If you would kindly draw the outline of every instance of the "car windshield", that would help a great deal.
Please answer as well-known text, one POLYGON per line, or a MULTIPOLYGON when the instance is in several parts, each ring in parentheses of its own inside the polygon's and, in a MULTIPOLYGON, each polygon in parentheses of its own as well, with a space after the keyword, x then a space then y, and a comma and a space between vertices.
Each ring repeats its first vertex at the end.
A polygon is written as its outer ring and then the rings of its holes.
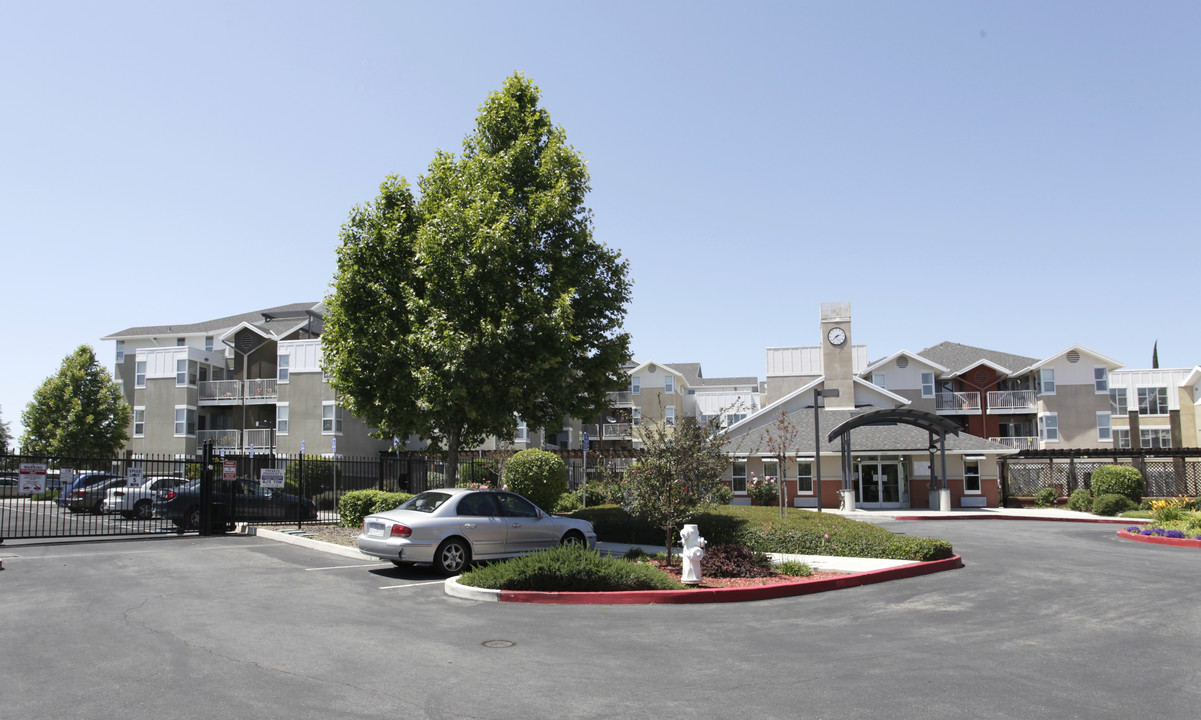
POLYGON ((408 501, 401 505, 398 509, 402 509, 422 512, 431 513, 448 500, 451 496, 445 492, 427 491, 415 496, 408 501))

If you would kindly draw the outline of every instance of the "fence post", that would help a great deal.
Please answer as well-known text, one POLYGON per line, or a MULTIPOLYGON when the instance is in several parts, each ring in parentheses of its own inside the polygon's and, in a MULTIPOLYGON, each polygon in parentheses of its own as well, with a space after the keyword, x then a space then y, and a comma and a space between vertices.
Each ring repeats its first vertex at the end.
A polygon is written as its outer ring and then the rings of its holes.
POLYGON ((206 441, 203 446, 200 485, 200 526, 198 530, 201 535, 210 535, 212 522, 211 511, 213 488, 212 441, 206 441))
MULTIPOLYGON (((298 471, 298 495, 302 500, 304 496, 304 478, 305 472, 304 451, 302 449, 298 457, 299 466, 298 471)), ((298 499, 297 506, 297 530, 302 529, 301 519, 302 515, 302 501, 298 499)))

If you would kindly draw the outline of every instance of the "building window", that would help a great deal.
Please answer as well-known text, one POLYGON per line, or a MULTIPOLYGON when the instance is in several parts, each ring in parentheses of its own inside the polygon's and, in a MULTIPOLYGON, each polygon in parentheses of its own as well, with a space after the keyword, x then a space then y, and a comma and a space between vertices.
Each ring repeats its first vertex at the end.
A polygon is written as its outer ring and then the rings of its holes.
POLYGON ((135 361, 135 387, 140 388, 146 387, 146 369, 147 365, 146 361, 135 361))
POLYGON ((665 414, 664 421, 667 426, 675 426, 675 407, 671 405, 665 406, 665 414))
POLYGON ((324 402, 322 406, 322 434, 341 434, 343 431, 343 420, 342 407, 333 402, 324 402))
POLYGON ((1170 429, 1166 428, 1151 428, 1149 429, 1140 429, 1140 435, 1141 447, 1147 449, 1164 449, 1172 447, 1170 429))
POLYGON ((665 375, 664 380, 664 387, 665 393, 669 394, 674 393, 674 380, 673 376, 669 375, 665 375))
POLYGON ((872 378, 872 383, 882 388, 886 388, 886 377, 885 373, 873 373, 872 378))
POLYGON ((276 406, 276 425, 275 427, 277 435, 287 435, 289 431, 289 403, 278 403, 276 406))
POLYGON ((116 363, 120 364, 124 362, 125 349, 125 345, 124 341, 118 340, 116 343, 116 363))
POLYGON ((290 356, 288 355, 281 354, 277 356, 277 382, 282 383, 289 383, 289 376, 290 356))
POLYGON ((736 460, 732 465, 732 486, 735 493, 745 494, 747 490, 747 465, 745 460, 736 460))
POLYGON ((1110 411, 1112 415, 1126 416, 1128 412, 1127 390, 1124 388, 1112 388, 1109 393, 1110 397, 1110 411))
POLYGON ((1112 430, 1114 446, 1115 449, 1130 449, 1131 447, 1130 429, 1121 428, 1112 430))
POLYGON ((813 494, 814 490, 813 483, 813 463, 807 459, 798 460, 798 493, 803 494, 813 494))
POLYGON ((175 407, 174 435, 178 437, 186 436, 190 437, 196 435, 196 409, 188 407, 175 407))
POLYGON ((641 384, 640 376, 633 376, 631 379, 631 393, 635 395, 640 394, 641 384))
POLYGON ((186 339, 184 338, 177 338, 176 345, 178 347, 182 347, 186 345, 186 339))
POLYGON ((726 428, 740 422, 746 418, 746 413, 732 413, 726 415, 726 428))
POLYGON ((921 388, 922 398, 931 398, 935 397, 935 378, 934 373, 921 373, 921 380, 922 386, 921 388))
POLYGON ((214 348, 214 336, 205 336, 204 347, 206 352, 213 352, 214 348))
POLYGON ((1040 439, 1045 442, 1059 442, 1059 435, 1057 413, 1050 413, 1038 417, 1039 425, 1040 439))
POLYGON ((526 442, 528 438, 528 428, 525 421, 518 419, 517 425, 515 441, 520 442, 526 442))
POLYGON ((135 407, 133 411, 133 437, 144 437, 145 425, 145 407, 135 407))
POLYGON ((1055 380, 1055 373, 1053 368, 1045 368, 1040 371, 1039 381, 1040 380, 1039 394, 1054 395, 1056 391, 1055 380))
POLYGON ((981 494, 981 486, 979 464, 979 460, 964 460, 964 490, 965 494, 981 494))
POLYGON ((1112 429, 1111 414, 1108 412, 1096 412, 1097 421, 1098 435, 1098 440, 1104 442, 1112 441, 1112 429))
POLYGON ((1138 388, 1138 393, 1139 415, 1167 415, 1169 410, 1168 405, 1168 393, 1166 387, 1153 387, 1151 388, 1138 388))
POLYGON ((1094 369, 1094 377, 1095 391, 1098 393, 1105 393, 1109 391, 1108 380, 1108 368, 1100 367, 1094 369))
POLYGON ((641 409, 635 406, 632 410, 632 424, 635 426, 639 425, 641 421, 641 409))
POLYGON ((197 383, 198 365, 197 361, 191 361, 185 358, 179 358, 176 362, 176 386, 195 386, 197 383))
POLYGON ((764 478, 780 479, 779 468, 779 463, 777 459, 771 458, 766 458, 762 460, 764 478))

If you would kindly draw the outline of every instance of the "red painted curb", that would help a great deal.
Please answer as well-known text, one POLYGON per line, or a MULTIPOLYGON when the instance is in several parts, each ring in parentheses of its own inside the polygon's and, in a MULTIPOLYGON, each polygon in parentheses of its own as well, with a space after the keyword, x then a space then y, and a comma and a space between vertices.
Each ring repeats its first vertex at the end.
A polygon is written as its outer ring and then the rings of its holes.
POLYGON ((1201 539, 1193 538, 1170 538, 1158 536, 1147 536, 1139 534, 1135 534, 1125 530, 1119 530, 1117 533, 1119 537, 1126 539, 1144 543, 1201 549, 1201 539))
POLYGON ((1148 523, 1152 520, 1144 519, 1069 518, 1053 517, 1035 517, 1004 515, 975 514, 977 515, 956 515, 943 517, 935 516, 895 516, 894 520, 907 521, 938 520, 1009 520, 1055 522, 1092 523, 1109 524, 1131 524, 1148 523))
POLYGON ((897 567, 840 576, 823 580, 740 588, 721 588, 681 590, 614 592, 563 592, 503 591, 499 592, 499 601, 538 604, 684 604, 752 601, 809 594, 924 575, 962 567, 962 559, 958 554, 947 559, 927 562, 917 562, 897 567))

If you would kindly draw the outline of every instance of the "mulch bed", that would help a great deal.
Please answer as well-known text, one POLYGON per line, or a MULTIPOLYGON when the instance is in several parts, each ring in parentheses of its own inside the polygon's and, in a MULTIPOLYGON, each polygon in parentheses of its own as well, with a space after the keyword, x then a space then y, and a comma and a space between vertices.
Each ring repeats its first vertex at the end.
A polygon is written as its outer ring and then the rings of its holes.
MULTIPOLYGON (((779 574, 760 578, 719 578, 705 575, 702 560, 701 574, 702 584, 693 587, 702 588, 729 588, 752 587, 790 583, 799 583, 815 581, 843 575, 847 573, 814 570, 809 576, 795 576, 779 574)), ((677 557, 675 562, 671 565, 666 565, 662 560, 651 560, 655 565, 672 576, 678 581, 682 574, 682 568, 677 557)))

